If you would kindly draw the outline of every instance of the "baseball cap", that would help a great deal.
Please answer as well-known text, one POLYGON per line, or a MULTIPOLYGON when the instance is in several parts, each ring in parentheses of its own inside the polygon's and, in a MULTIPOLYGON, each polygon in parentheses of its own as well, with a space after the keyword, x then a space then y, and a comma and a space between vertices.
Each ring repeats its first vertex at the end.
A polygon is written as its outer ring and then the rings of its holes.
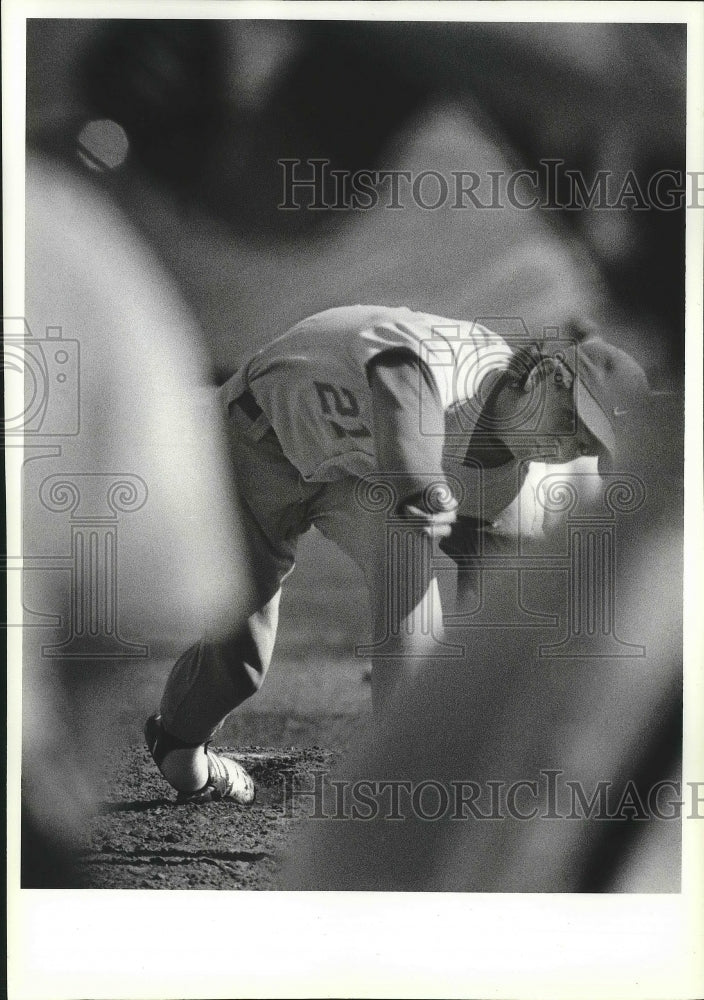
POLYGON ((577 417, 603 445, 610 457, 615 454, 618 430, 629 412, 643 404, 651 394, 646 374, 637 362, 624 351, 606 342, 598 336, 591 336, 577 344, 575 380, 575 400, 577 417))

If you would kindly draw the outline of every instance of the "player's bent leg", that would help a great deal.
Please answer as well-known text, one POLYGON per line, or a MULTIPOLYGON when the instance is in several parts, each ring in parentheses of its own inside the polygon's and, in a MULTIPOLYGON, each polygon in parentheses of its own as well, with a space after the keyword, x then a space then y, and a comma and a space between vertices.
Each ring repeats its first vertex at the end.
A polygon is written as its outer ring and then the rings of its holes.
POLYGON ((256 611, 228 638, 216 640, 204 639, 184 652, 172 669, 161 700, 160 711, 164 724, 173 736, 190 743, 201 743, 211 739, 226 717, 240 704, 259 690, 270 664, 278 622, 280 589, 263 607, 256 611))
MULTIPOLYGON (((233 398, 228 411, 228 436, 231 464, 239 501, 238 508, 240 532, 246 543, 247 559, 242 571, 252 590, 235 628, 197 643, 182 655, 171 671, 161 702, 158 722, 162 748, 165 733, 172 742, 158 764, 166 779, 181 792, 205 792, 212 785, 219 796, 241 800, 237 777, 233 778, 230 759, 213 753, 206 745, 230 713, 260 688, 270 663, 277 630, 280 587, 294 567, 297 539, 309 526, 300 492, 300 474, 286 458, 273 430, 255 434, 256 422, 233 398)), ((245 783, 245 801, 249 794, 245 783)))
POLYGON ((407 697, 418 676, 438 654, 443 637, 443 617, 439 587, 432 571, 433 538, 423 527, 409 525, 401 531, 394 529, 392 537, 381 540, 377 531, 370 537, 366 568, 372 629, 371 678, 374 716, 383 724, 393 717, 397 705, 407 697))
POLYGON ((255 611, 229 639, 214 641, 205 639, 188 649, 173 667, 162 697, 159 714, 151 717, 145 727, 145 737, 151 754, 164 777, 179 793, 179 801, 203 802, 214 799, 229 798, 241 803, 251 802, 254 796, 253 782, 244 769, 233 759, 212 750, 208 744, 229 713, 260 688, 270 663, 276 635, 280 590, 259 611, 255 611))
POLYGON ((378 655, 372 655, 372 701, 375 715, 381 719, 391 716, 396 698, 402 698, 418 673, 437 650, 437 638, 442 635, 442 610, 437 582, 429 571, 432 540, 426 532, 410 527, 401 545, 388 533, 387 512, 362 508, 357 500, 356 479, 350 478, 326 485, 315 500, 312 519, 316 527, 354 560, 364 574, 369 596, 373 646, 378 649, 378 655))
POLYGON ((437 654, 437 642, 442 636, 442 610, 437 582, 433 577, 422 581, 411 573, 390 582, 394 593, 386 585, 370 587, 370 598, 373 629, 373 642, 379 651, 371 656, 372 705, 375 717, 382 723, 394 717, 396 706, 407 698, 417 678, 437 654))

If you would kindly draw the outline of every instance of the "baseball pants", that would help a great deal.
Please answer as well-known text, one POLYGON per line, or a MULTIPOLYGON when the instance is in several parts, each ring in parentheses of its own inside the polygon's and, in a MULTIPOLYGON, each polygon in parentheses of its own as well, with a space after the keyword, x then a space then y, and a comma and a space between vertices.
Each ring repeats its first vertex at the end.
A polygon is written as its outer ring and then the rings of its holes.
MULTIPOLYGON (((163 694, 160 710, 165 729, 178 738, 193 744, 209 741, 230 712, 260 688, 270 663, 276 635, 281 586, 294 567, 298 539, 313 525, 351 557, 364 573, 374 610, 372 621, 376 636, 385 625, 385 601, 387 592, 385 538, 386 514, 362 509, 354 493, 359 479, 352 476, 328 483, 307 482, 285 456, 275 434, 247 392, 228 409, 231 455, 240 506, 242 533, 248 547, 248 565, 242 569, 247 572, 252 586, 243 621, 225 637, 205 638, 185 651, 174 665, 163 694)), ((406 598, 414 602, 418 595, 410 595, 406 598)))

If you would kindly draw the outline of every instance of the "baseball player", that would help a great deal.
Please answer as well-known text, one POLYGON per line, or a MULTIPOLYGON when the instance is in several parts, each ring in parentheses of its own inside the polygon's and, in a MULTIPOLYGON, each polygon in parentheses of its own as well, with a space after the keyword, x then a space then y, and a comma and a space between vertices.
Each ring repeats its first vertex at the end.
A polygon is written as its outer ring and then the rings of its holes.
POLYGON ((356 561, 364 573, 371 598, 373 639, 382 655, 372 657, 372 694, 375 711, 383 719, 443 636, 440 597, 427 555, 436 541, 455 559, 473 550, 478 531, 490 532, 517 494, 532 461, 565 463, 588 453, 605 461, 614 449, 619 417, 647 387, 646 375, 633 359, 595 336, 582 340, 572 358, 564 351, 551 357, 541 345, 525 342, 516 348, 484 326, 399 308, 359 305, 328 310, 303 320, 256 354, 218 390, 228 423, 233 469, 249 551, 249 618, 229 635, 206 637, 182 654, 168 677, 159 711, 145 723, 146 742, 158 768, 184 803, 227 798, 246 804, 254 798, 253 780, 237 762, 211 749, 209 743, 228 714, 261 687, 275 642, 281 585, 294 568, 297 540, 313 525, 356 561), (389 549, 389 516, 404 527, 403 543, 389 549))

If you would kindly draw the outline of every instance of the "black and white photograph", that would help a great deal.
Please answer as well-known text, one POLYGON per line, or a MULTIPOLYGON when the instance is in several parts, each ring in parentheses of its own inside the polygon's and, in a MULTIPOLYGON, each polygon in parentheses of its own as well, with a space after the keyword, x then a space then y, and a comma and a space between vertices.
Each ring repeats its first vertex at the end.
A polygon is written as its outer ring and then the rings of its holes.
POLYGON ((4 423, 7 511, 9 995, 15 1000, 93 997, 699 997, 704 986, 701 914, 704 856, 702 403, 703 11, 698 3, 416 3, 10 2, 3 9, 4 423))

